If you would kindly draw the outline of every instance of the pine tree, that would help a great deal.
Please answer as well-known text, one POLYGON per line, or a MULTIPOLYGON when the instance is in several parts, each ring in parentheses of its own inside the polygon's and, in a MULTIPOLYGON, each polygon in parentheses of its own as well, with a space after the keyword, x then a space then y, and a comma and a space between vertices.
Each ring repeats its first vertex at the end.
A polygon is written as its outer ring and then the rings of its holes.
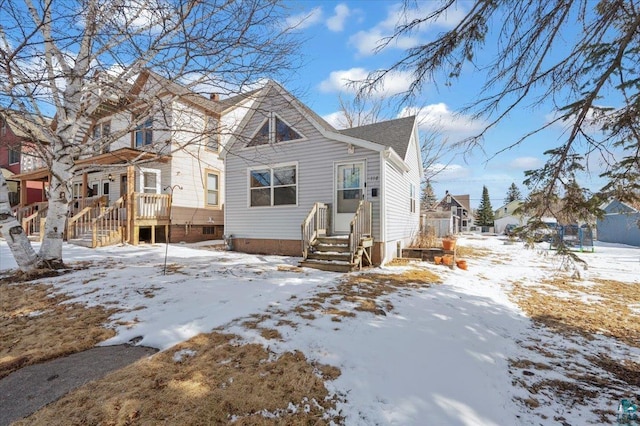
POLYGON ((487 187, 483 186, 482 200, 478 209, 476 217, 476 224, 480 226, 493 226, 494 220, 494 213, 491 204, 487 187))
POLYGON ((508 190, 507 195, 504 201, 505 205, 513 201, 519 200, 523 197, 522 196, 518 188, 515 184, 516 183, 512 183, 508 190))
POLYGON ((430 181, 427 180, 426 184, 423 190, 421 201, 421 211, 428 211, 434 209, 437 204, 437 199, 430 181))

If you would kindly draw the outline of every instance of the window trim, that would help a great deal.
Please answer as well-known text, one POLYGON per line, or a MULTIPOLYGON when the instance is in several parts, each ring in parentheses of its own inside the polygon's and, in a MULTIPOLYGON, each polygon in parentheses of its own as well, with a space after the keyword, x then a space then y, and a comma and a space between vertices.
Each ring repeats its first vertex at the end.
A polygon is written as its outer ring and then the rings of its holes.
POLYGON ((285 163, 281 163, 270 165, 249 167, 247 170, 247 207, 252 209, 271 208, 284 208, 297 207, 299 200, 299 169, 298 162, 287 162, 285 163), (268 188, 270 189, 270 205, 265 205, 255 206, 251 205, 251 172, 258 170, 269 170, 270 174, 270 184, 268 188), (293 167, 295 171, 295 184, 289 185, 283 185, 273 186, 273 178, 274 170, 277 169, 286 168, 287 167, 293 167), (274 188, 288 187, 293 185, 295 188, 295 203, 289 204, 284 204, 274 205, 274 188))
MULTIPOLYGON (((111 133, 111 119, 98 122, 94 123, 91 130, 90 136, 92 141, 95 143, 106 136, 109 136, 111 133), (96 130, 99 129, 99 134, 96 138, 96 130), (109 130, 105 135, 105 127, 109 130)), ((103 146, 101 142, 98 149, 96 149, 97 154, 101 154, 106 153, 111 151, 109 143, 103 146)))
POLYGON ((220 181, 221 177, 221 173, 219 170, 211 169, 205 169, 205 173, 204 192, 204 204, 205 208, 220 209, 221 205, 221 189, 220 191, 221 183, 220 181), (214 205, 208 203, 209 187, 208 189, 209 175, 217 175, 217 184, 218 186, 216 190, 217 194, 217 199, 218 203, 214 205))
POLYGON ((151 194, 161 194, 161 169, 145 168, 140 168, 138 175, 138 192, 142 193, 151 194), (144 175, 148 173, 149 174, 155 174, 156 176, 155 192, 145 192, 145 189, 149 189, 153 187, 144 187, 144 175))
MULTIPOLYGON (((153 131, 154 117, 152 116, 147 118, 142 122, 135 126, 132 132, 132 148, 137 149, 142 148, 154 144, 153 138, 154 139, 153 131), (143 142, 146 141, 147 131, 150 136, 150 143, 142 143, 141 145, 137 145, 137 134, 141 133, 142 135, 143 142)), ((137 118, 134 118, 134 121, 137 121, 137 118)))
POLYGON ((254 131, 243 148, 254 148, 266 145, 281 144, 303 141, 307 139, 302 132, 301 132, 293 126, 286 120, 275 112, 271 111, 268 116, 263 119, 254 131), (280 142, 276 141, 276 125, 277 119, 281 121, 288 127, 299 135, 300 137, 296 139, 292 139, 280 142), (267 143, 257 144, 252 144, 253 141, 263 128, 265 123, 268 123, 269 132, 268 133, 268 139, 267 143))
POLYGON ((410 183, 409 194, 409 212, 412 213, 416 213, 417 207, 417 201, 416 186, 414 183, 410 183))
POLYGON ((22 163, 21 162, 22 154, 21 144, 17 146, 10 146, 8 147, 7 158, 9 165, 18 164, 22 163), (18 161, 12 161, 12 157, 12 156, 16 156, 13 159, 18 161))

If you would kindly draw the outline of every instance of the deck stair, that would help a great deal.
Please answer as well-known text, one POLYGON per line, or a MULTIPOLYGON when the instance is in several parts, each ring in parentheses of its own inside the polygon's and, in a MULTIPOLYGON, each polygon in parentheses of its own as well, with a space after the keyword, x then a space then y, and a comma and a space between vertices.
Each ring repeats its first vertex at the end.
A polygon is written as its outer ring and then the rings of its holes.
POLYGON ((73 244, 93 248, 121 243, 124 241, 126 210, 123 196, 110 206, 106 208, 101 204, 87 207, 71 218, 69 220, 67 226, 67 241, 73 244))
POLYGON ((306 220, 302 223, 303 253, 303 259, 299 266, 309 267, 317 269, 338 272, 350 272, 372 264, 371 259, 371 248, 373 244, 373 238, 371 234, 371 206, 369 202, 362 201, 350 225, 350 234, 330 236, 325 233, 329 227, 328 205, 319 203, 315 204, 306 220))

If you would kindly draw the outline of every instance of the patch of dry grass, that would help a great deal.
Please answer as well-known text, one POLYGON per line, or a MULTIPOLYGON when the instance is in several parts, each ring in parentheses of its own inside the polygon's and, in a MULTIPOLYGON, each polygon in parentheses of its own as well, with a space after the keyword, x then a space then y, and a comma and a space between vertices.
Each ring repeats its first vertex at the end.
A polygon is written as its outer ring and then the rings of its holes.
POLYGON ((104 327, 110 316, 117 311, 98 307, 87 307, 81 304, 61 304, 70 298, 53 292, 53 286, 41 284, 10 284, 0 284, 0 360, 0 378, 22 367, 88 349, 116 334, 112 330, 104 327))
POLYGON ((216 424, 263 425, 281 424, 294 425, 325 425, 332 421, 342 423, 340 416, 330 417, 327 411, 335 409, 336 399, 329 395, 323 381, 336 379, 340 373, 335 367, 310 364, 301 352, 290 352, 277 356, 258 344, 236 344, 236 336, 218 333, 199 335, 151 358, 145 359, 80 388, 15 425, 70 425, 100 424, 107 425, 168 424, 211 425, 216 424))
POLYGON ((558 277, 545 280, 535 286, 513 283, 512 296, 524 311, 533 319, 559 332, 578 333, 584 335, 599 333, 613 337, 632 346, 640 347, 640 314, 629 307, 640 304, 640 294, 637 283, 628 283, 612 280, 595 279, 591 282, 581 281, 566 277, 558 277))
MULTIPOLYGON (((538 325, 579 343, 591 340, 595 334, 602 334, 616 339, 630 346, 640 347, 640 314, 631 307, 638 306, 640 299, 637 283, 627 283, 614 280, 595 279, 591 281, 582 281, 564 276, 547 279, 535 284, 519 282, 513 282, 512 298, 538 325)), ((605 398, 613 401, 626 396, 624 389, 640 387, 640 363, 629 360, 615 360, 603 354, 596 356, 586 355, 582 358, 576 353, 579 349, 561 346, 553 348, 542 347, 540 342, 526 342, 523 346, 544 356, 549 360, 549 364, 536 363, 526 360, 510 360, 510 366, 523 374, 528 373, 529 378, 516 378, 515 382, 530 391, 532 397, 522 403, 535 409, 545 397, 564 401, 570 406, 574 404, 589 405, 593 400, 605 398), (535 376, 535 370, 547 370, 550 364, 563 372, 567 379, 541 380, 535 376)), ((594 409, 594 413, 605 423, 609 423, 615 412, 594 409)))
POLYGON ((303 302, 294 309, 302 318, 315 319, 314 313, 331 315, 333 321, 340 322, 342 318, 356 315, 351 311, 370 312, 376 315, 384 315, 393 310, 393 306, 390 302, 381 300, 384 296, 407 289, 426 288, 441 281, 439 276, 424 268, 413 268, 399 273, 389 274, 383 274, 375 272, 345 275, 344 279, 332 290, 318 293, 308 301, 303 302), (345 302, 354 306, 351 309, 345 302))
POLYGON ((474 247, 462 246, 458 245, 456 249, 456 256, 459 258, 473 258, 478 259, 487 257, 493 253, 490 249, 474 247))

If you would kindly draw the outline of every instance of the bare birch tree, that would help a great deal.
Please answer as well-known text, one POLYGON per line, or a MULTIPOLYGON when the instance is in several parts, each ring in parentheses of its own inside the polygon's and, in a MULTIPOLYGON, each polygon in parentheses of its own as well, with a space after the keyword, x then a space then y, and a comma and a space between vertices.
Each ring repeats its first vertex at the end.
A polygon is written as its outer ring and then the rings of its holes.
POLYGON ((402 94, 401 102, 409 103, 428 85, 437 81, 451 86, 465 70, 465 64, 486 69, 488 77, 476 98, 465 111, 488 117, 488 126, 478 134, 461 142, 460 146, 469 149, 481 144, 487 131, 503 121, 519 106, 538 107, 551 101, 555 118, 537 128, 528 129, 505 150, 517 146, 533 135, 553 125, 565 126, 564 138, 557 147, 546 152, 547 162, 541 169, 527 172, 526 184, 541 197, 535 197, 540 214, 547 214, 554 194, 573 194, 563 208, 576 211, 574 216, 597 212, 597 202, 584 203, 584 199, 597 199, 584 187, 576 188, 576 176, 590 169, 589 164, 598 164, 607 183, 596 195, 602 198, 614 196, 622 200, 632 201, 640 198, 640 81, 637 70, 640 59, 640 13, 638 1, 632 0, 563 0, 522 2, 502 1, 477 1, 468 5, 452 0, 430 3, 434 7, 415 19, 416 0, 404 0, 406 15, 410 17, 396 27, 394 34, 380 42, 380 49, 430 24, 454 15, 462 9, 468 9, 460 21, 451 29, 438 35, 431 41, 406 50, 401 59, 390 66, 369 74, 364 91, 377 90, 388 74, 400 71, 412 73, 413 79, 408 91, 402 94), (489 28, 497 33, 497 56, 492 60, 481 52, 489 40, 489 28), (606 99, 613 99, 612 105, 603 105, 606 99), (577 188, 582 196, 575 197, 577 188))
MULTIPOLYGON (((94 144, 107 145, 144 122, 162 109, 162 103, 170 102, 160 88, 136 101, 137 111, 129 126, 97 141, 88 137, 94 115, 108 102, 119 105, 128 102, 136 77, 146 68, 191 90, 230 94, 239 93, 259 79, 283 77, 295 64, 297 46, 285 24, 285 12, 276 0, 246 0, 234 2, 215 0, 201 2, 188 0, 119 0, 109 1, 87 0, 0 0, 0 106, 27 117, 53 117, 53 124, 42 128, 45 142, 33 139, 51 174, 48 196, 49 204, 43 241, 35 263, 28 252, 26 238, 15 223, 11 226, 13 239, 23 239, 12 247, 15 256, 21 269, 27 272, 37 268, 54 268, 62 266, 62 240, 68 208, 72 198, 71 180, 76 171, 75 160, 90 152, 99 152, 102 147, 94 144)), ((2 220, 12 221, 4 209, 0 213, 0 226, 6 226, 2 220)))

